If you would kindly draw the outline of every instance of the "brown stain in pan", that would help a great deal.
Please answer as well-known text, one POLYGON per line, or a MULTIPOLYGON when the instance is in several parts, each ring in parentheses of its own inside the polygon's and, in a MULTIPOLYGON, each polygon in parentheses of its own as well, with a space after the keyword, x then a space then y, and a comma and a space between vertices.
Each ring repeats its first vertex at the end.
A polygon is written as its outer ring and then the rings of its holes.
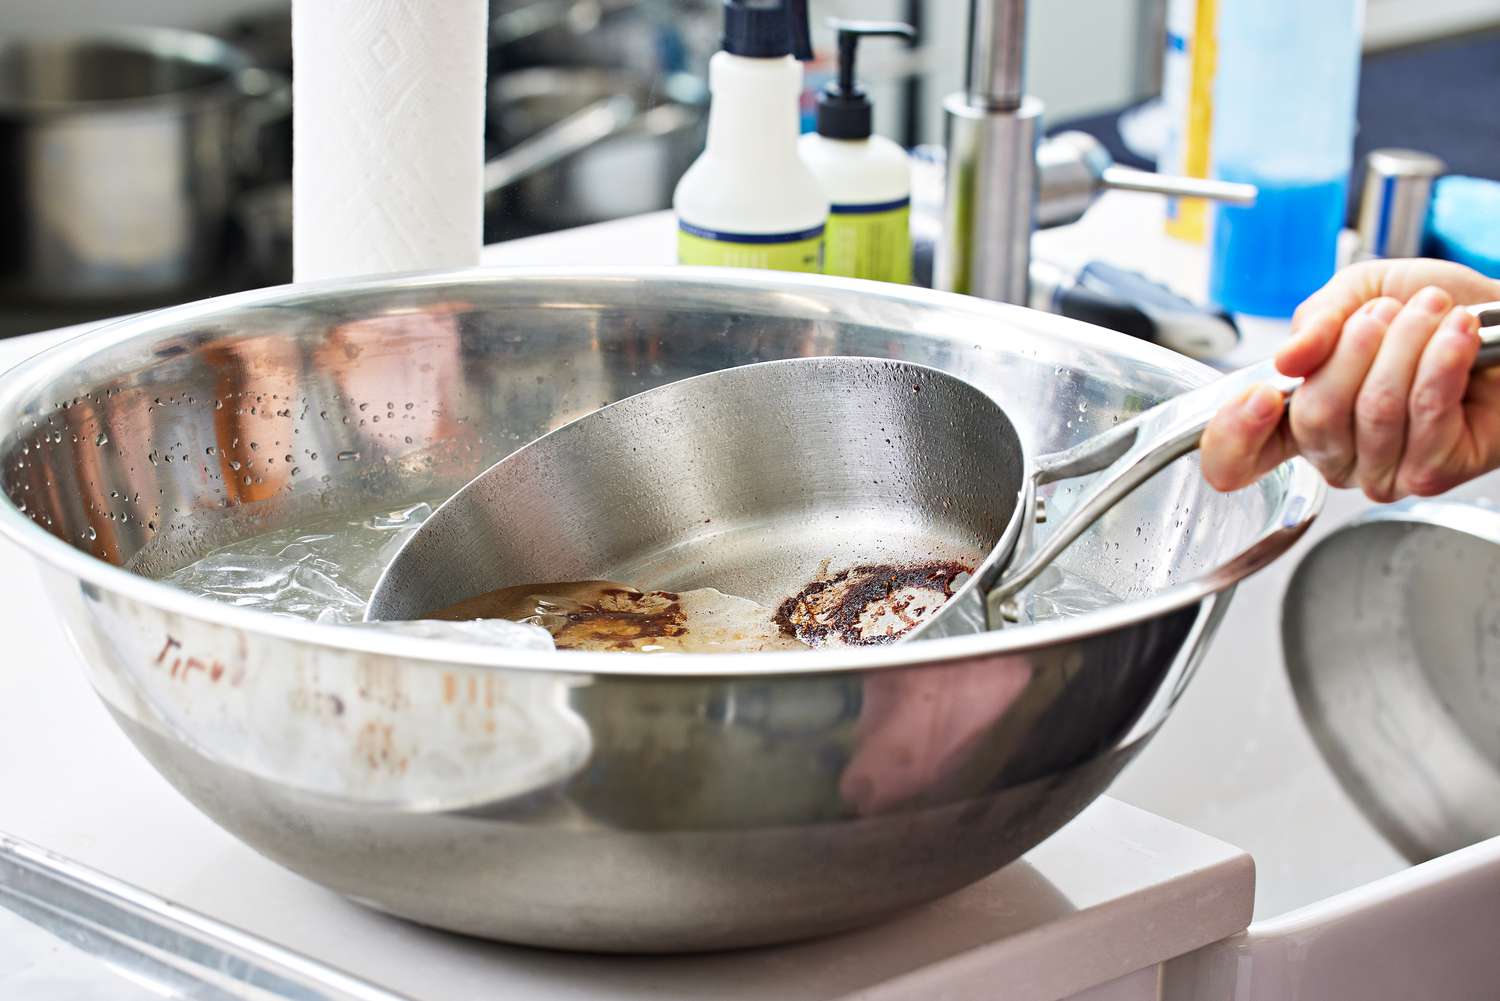
POLYGON ((611 581, 590 580, 539 585, 526 585, 497 589, 427 614, 426 618, 460 621, 474 619, 506 619, 535 622, 550 630, 559 649, 633 650, 657 640, 682 637, 687 631, 686 616, 678 593, 667 591, 641 591, 611 581))
POLYGON ((973 567, 956 561, 929 561, 904 564, 879 564, 859 566, 813 582, 782 603, 773 616, 783 633, 814 647, 836 643, 846 645, 881 645, 891 643, 907 634, 955 594, 957 578, 973 572, 973 567))

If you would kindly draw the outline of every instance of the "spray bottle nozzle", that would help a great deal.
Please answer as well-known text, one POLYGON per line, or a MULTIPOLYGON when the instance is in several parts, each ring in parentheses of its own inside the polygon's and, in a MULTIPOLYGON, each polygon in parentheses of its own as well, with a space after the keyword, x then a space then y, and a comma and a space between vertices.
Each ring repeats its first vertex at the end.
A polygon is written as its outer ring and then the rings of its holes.
POLYGON ((813 57, 808 20, 807 0, 725 0, 723 50, 731 54, 753 58, 776 58, 791 55, 803 62, 813 57))
POLYGON ((869 98, 857 84, 855 70, 856 51, 860 39, 870 37, 898 37, 910 40, 915 38, 915 30, 910 26, 899 22, 849 21, 831 18, 827 23, 837 33, 838 53, 838 75, 836 81, 827 85, 818 100, 817 131, 823 137, 841 139, 864 139, 872 135, 872 108, 869 98))

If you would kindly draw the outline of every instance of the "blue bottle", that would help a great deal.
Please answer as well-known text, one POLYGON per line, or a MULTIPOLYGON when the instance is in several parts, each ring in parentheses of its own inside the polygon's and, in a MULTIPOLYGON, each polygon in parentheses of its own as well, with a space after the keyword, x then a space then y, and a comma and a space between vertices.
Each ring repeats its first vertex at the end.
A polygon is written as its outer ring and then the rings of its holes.
POLYGON ((1210 296, 1231 312, 1283 318, 1334 274, 1339 233, 1344 225, 1352 151, 1364 0, 1220 0, 1212 157, 1214 177, 1255 184, 1260 192, 1253 207, 1218 206, 1213 225, 1210 296))

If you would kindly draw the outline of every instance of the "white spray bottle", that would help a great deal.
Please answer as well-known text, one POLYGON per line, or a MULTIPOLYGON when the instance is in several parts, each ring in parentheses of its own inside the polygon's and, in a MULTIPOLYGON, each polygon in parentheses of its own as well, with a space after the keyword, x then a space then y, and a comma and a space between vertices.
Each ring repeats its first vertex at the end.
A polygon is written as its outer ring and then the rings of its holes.
POLYGON ((760 268, 813 272, 822 271, 824 229, 830 207, 819 183, 798 154, 803 73, 800 61, 812 58, 805 0, 726 0, 723 48, 710 61, 711 102, 706 148, 679 182, 673 199, 678 222, 678 261, 684 264, 760 268))

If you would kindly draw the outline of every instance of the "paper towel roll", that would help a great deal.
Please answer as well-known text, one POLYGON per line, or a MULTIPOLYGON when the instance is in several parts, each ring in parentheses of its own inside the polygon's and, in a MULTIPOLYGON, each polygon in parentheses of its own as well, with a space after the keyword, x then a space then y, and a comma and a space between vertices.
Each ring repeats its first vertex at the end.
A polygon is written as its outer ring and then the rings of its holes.
POLYGON ((487 0, 293 0, 294 97, 293 271, 298 281, 357 274, 475 265, 479 260, 482 230, 482 186, 487 0))

